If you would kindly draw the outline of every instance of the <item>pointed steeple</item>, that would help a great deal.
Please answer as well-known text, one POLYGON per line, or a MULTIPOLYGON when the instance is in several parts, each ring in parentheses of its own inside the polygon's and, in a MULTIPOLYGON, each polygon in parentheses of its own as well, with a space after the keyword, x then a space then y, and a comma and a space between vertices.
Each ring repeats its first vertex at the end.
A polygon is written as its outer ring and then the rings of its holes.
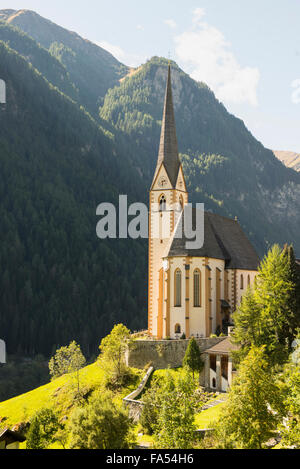
POLYGON ((169 64, 168 70, 168 74, 163 116, 158 160, 153 182, 155 180, 162 163, 163 163, 171 183, 174 188, 176 185, 177 179, 180 166, 180 162, 178 152, 175 121, 172 92, 171 75, 171 67, 169 64))

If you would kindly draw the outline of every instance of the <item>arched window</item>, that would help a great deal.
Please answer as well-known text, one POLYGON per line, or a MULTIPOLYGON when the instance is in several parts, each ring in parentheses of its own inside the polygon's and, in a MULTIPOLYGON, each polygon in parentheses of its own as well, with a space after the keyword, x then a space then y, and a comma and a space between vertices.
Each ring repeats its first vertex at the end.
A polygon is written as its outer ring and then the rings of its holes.
POLYGON ((176 324, 175 327, 175 334, 180 334, 181 332, 181 328, 180 324, 176 324))
POLYGON ((251 280, 250 279, 250 275, 248 275, 248 283, 247 281, 248 285, 249 286, 250 286, 251 280))
POLYGON ((243 274, 241 274, 240 281, 240 288, 241 290, 244 289, 244 279, 243 274))
POLYGON ((194 272, 194 307, 200 307, 201 305, 201 274, 200 270, 196 269, 194 272))
POLYGON ((175 307, 180 307, 181 305, 181 300, 182 296, 181 292, 182 288, 182 277, 181 272, 178 268, 175 273, 175 294, 174 303, 175 307))
POLYGON ((166 199, 164 195, 163 194, 160 198, 159 204, 159 208, 160 212, 166 211, 166 199))
POLYGON ((182 211, 184 207, 184 204, 182 195, 180 195, 179 202, 180 206, 180 210, 182 211))
POLYGON ((214 377, 212 380, 212 388, 214 388, 215 390, 216 386, 216 380, 214 377))

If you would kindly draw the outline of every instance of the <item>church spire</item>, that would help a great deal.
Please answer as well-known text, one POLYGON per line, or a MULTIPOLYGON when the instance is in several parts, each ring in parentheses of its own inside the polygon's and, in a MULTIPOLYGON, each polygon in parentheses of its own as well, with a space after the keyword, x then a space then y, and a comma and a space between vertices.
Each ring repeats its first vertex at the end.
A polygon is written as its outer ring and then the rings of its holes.
POLYGON ((159 151, 157 165, 154 177, 154 182, 162 163, 163 163, 171 183, 174 188, 176 185, 177 179, 180 166, 180 162, 178 152, 175 121, 172 92, 171 75, 171 67, 169 64, 168 70, 168 74, 163 116, 161 134, 159 151))

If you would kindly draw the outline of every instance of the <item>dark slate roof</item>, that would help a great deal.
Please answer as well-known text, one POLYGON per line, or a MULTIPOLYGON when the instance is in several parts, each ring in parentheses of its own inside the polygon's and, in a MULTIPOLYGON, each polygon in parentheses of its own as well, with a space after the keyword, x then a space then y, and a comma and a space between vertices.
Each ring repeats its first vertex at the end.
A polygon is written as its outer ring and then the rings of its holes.
POLYGON ((155 173, 153 181, 154 182, 161 166, 163 163, 171 183, 174 188, 176 185, 180 165, 180 161, 179 157, 174 112, 172 92, 171 75, 171 68, 169 64, 164 107, 162 125, 158 159, 155 173))
POLYGON ((216 345, 206 350, 205 349, 205 353, 222 354, 228 354, 232 351, 238 350, 240 348, 236 345, 231 343, 230 337, 227 337, 216 345))
POLYGON ((18 432, 10 430, 11 429, 6 428, 4 429, 0 429, 0 441, 4 441, 2 440, 8 441, 8 443, 19 442, 23 442, 27 439, 25 437, 18 432))
MULTIPOLYGON (((181 229, 178 224, 170 243, 170 247, 165 257, 183 256, 194 257, 207 257, 225 260, 225 267, 230 269, 257 270, 259 263, 259 257, 237 221, 215 214, 209 212, 205 212, 204 217, 204 244, 202 248, 198 249, 186 249, 186 242, 190 241, 184 235, 184 229, 182 238, 176 236, 176 232, 181 229)), ((196 209, 193 207, 193 230, 196 230, 196 209)), ((182 215, 183 227, 184 225, 184 211, 182 215)))

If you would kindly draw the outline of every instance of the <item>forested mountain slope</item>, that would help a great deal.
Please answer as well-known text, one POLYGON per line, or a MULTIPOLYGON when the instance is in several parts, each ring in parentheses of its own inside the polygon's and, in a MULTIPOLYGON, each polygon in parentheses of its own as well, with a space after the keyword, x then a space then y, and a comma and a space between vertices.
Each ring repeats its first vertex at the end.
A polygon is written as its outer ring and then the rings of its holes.
POLYGON ((74 339, 81 343, 87 353, 95 353, 100 340, 116 322, 127 322, 134 330, 145 326, 146 260, 145 244, 134 241, 100 241, 96 236, 96 208, 99 203, 109 201, 117 203, 119 193, 127 193, 132 200, 141 200, 145 185, 128 154, 80 108, 56 89, 32 66, 16 52, 0 41, 0 75, 7 83, 7 102, 5 110, 0 110, 0 216, 1 220, 0 271, 0 324, 1 338, 5 339, 10 353, 34 354, 38 352, 48 355, 57 347, 74 339))
POLYGON ((11 25, 16 26, 26 33, 51 52, 67 69, 73 82, 78 90, 80 103, 85 106, 91 113, 95 114, 99 105, 102 101, 107 90, 116 84, 120 78, 127 74, 128 68, 115 59, 111 54, 102 48, 91 42, 82 38, 74 32, 69 31, 42 17, 33 11, 27 10, 0 10, 0 20, 6 21, 11 25))
POLYGON ((25 34, 19 29, 0 21, 0 41, 4 42, 12 49, 16 51, 37 69, 38 69, 47 80, 65 94, 75 100, 79 100, 78 91, 75 86, 71 81, 69 74, 66 69, 59 60, 49 54, 49 52, 26 34, 25 34))
MULTIPOLYGON (((130 200, 146 201, 156 162, 166 80, 167 63, 165 59, 154 58, 125 79, 128 69, 100 48, 32 12, 24 11, 0 10, 0 17, 10 24, 0 23, 0 77, 7 82, 7 106, 0 113, 0 229, 2 242, 0 248, 0 334, 7 342, 10 353, 34 354, 38 352, 47 355, 56 347, 74 339, 81 343, 86 353, 95 353, 100 340, 116 322, 124 322, 133 330, 146 326, 147 278, 147 243, 127 240, 99 241, 95 234, 96 221, 95 208, 102 201, 117 201, 119 194, 128 194, 130 200), (10 26, 15 25, 28 32, 31 38, 10 26)), ((252 136, 240 120, 229 114, 206 85, 193 81, 173 63, 172 72, 178 140, 192 202, 205 202, 206 208, 227 216, 238 218, 261 255, 272 242, 293 242, 300 258, 300 175, 282 164, 252 136)))
MULTIPOLYGON (((274 242, 285 243, 294 243, 296 250, 300 256, 300 175, 294 171, 283 166, 275 157, 272 151, 268 150, 252 136, 241 120, 228 113, 223 105, 217 101, 214 95, 205 84, 195 82, 173 63, 172 68, 172 80, 179 149, 181 153, 190 193, 194 202, 205 202, 206 208, 231 217, 237 217, 261 254, 274 242)), ((167 60, 155 57, 107 93, 104 104, 100 109, 100 117, 127 133, 129 137, 140 144, 141 166, 150 183, 156 161, 154 157, 157 153, 167 70, 167 60)))
MULTIPOLYGON (((229 114, 205 84, 197 83, 173 64, 173 81, 178 139, 192 200, 205 202, 206 208, 231 217, 237 217, 261 255, 271 243, 293 242, 297 252, 300 256, 300 239, 298 228, 300 221, 300 176, 282 165, 270 150, 265 149, 249 132, 242 121, 229 114)), ((166 60, 154 58, 125 79, 128 69, 99 47, 60 27, 31 11, 0 10, 0 15, 5 21, 22 29, 55 55, 64 65, 71 81, 78 90, 78 102, 96 117, 97 107, 100 103, 100 117, 118 130, 117 139, 132 157, 136 157, 135 165, 145 177, 145 190, 149 187, 156 161, 165 86, 166 60)))

